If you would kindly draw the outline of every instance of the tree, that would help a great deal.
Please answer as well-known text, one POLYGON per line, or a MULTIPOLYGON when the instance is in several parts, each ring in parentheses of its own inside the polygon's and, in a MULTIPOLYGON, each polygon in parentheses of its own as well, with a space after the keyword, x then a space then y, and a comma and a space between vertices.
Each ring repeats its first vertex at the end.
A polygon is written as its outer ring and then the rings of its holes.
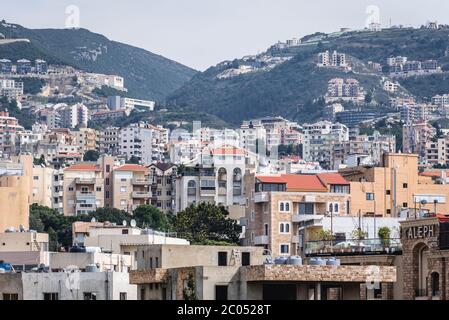
POLYGON ((391 231, 388 227, 383 227, 378 230, 378 235, 381 240, 382 245, 385 246, 389 246, 390 243, 391 231))
POLYGON ((40 158, 34 158, 33 162, 35 166, 45 165, 46 161, 45 158, 46 157, 42 154, 40 158))
POLYGON ((95 211, 95 212, 83 217, 81 217, 82 221, 87 221, 85 222, 91 221, 93 217, 94 218, 99 222, 109 222, 118 224, 122 224, 125 220, 128 224, 133 218, 133 217, 125 211, 114 208, 100 208, 95 211))
POLYGON ((86 152, 83 159, 85 161, 95 162, 98 161, 99 157, 100 157, 100 153, 98 151, 94 150, 90 150, 86 152))
POLYGON ((241 231, 241 228, 236 221, 229 218, 229 212, 222 206, 218 206, 214 204, 206 203, 200 203, 200 204, 190 206, 185 210, 177 214, 174 220, 174 229, 180 236, 189 240, 194 244, 211 244, 214 242, 222 242, 230 244, 238 244, 241 231))
POLYGON ((131 156, 129 160, 126 161, 127 164, 140 164, 140 160, 135 156, 133 156, 135 155, 131 156))
POLYGON ((149 228, 154 230, 163 231, 170 231, 172 228, 171 222, 169 216, 165 214, 156 208, 152 206, 148 205, 141 205, 133 212, 133 216, 139 226, 149 228))

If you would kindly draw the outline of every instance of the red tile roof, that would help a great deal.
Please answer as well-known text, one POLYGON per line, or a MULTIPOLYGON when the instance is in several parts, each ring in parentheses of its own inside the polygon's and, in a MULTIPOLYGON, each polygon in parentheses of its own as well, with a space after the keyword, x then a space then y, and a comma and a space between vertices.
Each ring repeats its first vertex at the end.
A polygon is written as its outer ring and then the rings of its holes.
POLYGON ((224 148, 219 148, 213 149, 210 151, 212 155, 244 155, 245 153, 242 149, 230 147, 222 147, 224 148))
POLYGON ((95 164, 76 164, 64 169, 67 171, 100 171, 99 167, 95 164))
POLYGON ((339 174, 335 173, 322 173, 317 175, 320 180, 325 184, 328 185, 349 185, 350 183, 344 178, 339 174))
POLYGON ((301 192, 305 191, 316 192, 326 192, 327 188, 316 175, 304 175, 286 174, 288 175, 272 176, 257 176, 256 179, 263 183, 283 184, 287 184, 287 191, 294 192, 301 192))
POLYGON ((113 170, 118 171, 145 171, 149 170, 145 167, 140 165, 132 164, 124 164, 126 165, 122 165, 122 166, 115 169, 113 170))
MULTIPOLYGON (((429 172, 425 172, 418 174, 421 176, 427 177, 431 177, 438 178, 442 176, 443 171, 427 171, 429 172)), ((449 176, 449 171, 446 171, 446 176, 449 176)))

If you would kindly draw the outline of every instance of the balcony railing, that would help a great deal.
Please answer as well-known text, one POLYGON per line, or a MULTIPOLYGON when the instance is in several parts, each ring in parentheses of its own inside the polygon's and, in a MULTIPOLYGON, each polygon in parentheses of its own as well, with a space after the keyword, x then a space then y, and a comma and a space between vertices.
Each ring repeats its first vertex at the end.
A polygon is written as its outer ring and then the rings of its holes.
POLYGON ((388 254, 402 254, 402 245, 400 239, 366 239, 362 240, 354 239, 342 241, 333 240, 335 241, 314 241, 306 243, 305 251, 307 256, 334 255, 365 255, 388 254))
POLYGON ((269 243, 269 237, 267 236, 258 236, 254 238, 254 244, 257 245, 268 245, 269 243))
POLYGON ((95 193, 93 192, 82 191, 80 192, 76 192, 76 196, 79 197, 95 197, 95 193))
POLYGON ((266 192, 260 192, 255 194, 254 201, 256 203, 265 203, 269 201, 269 194, 266 192))
POLYGON ((151 198, 152 194, 149 192, 133 192, 132 195, 133 198, 136 199, 147 199, 151 198))
POLYGON ((76 178, 75 183, 78 184, 95 184, 95 179, 93 178, 76 178))
POLYGON ((148 179, 141 179, 135 178, 137 179, 133 179, 132 182, 133 185, 146 186, 151 184, 150 180, 148 179))

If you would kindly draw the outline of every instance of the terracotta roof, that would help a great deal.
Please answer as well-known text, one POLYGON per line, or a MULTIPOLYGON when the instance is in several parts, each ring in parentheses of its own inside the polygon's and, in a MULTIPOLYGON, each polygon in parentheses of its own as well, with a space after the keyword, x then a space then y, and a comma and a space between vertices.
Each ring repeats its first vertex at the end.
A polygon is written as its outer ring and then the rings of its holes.
POLYGON ((143 166, 134 164, 125 164, 113 170, 118 171, 147 171, 147 168, 143 166))
POLYGON ((326 192, 327 188, 316 175, 303 175, 287 174, 289 175, 271 176, 257 176, 256 179, 263 183, 283 184, 287 184, 287 191, 294 192, 310 191, 315 192, 326 192))
MULTIPOLYGON (((442 172, 444 171, 427 171, 429 172, 424 172, 419 174, 420 176, 429 177, 433 177, 438 178, 442 176, 442 172)), ((449 171, 446 171, 446 176, 449 176, 449 171)))
POLYGON ((76 164, 64 169, 67 171, 100 171, 100 170, 96 164, 76 164))
POLYGON ((322 173, 317 175, 318 177, 324 184, 329 185, 350 185, 350 183, 344 178, 339 174, 335 173, 322 173))

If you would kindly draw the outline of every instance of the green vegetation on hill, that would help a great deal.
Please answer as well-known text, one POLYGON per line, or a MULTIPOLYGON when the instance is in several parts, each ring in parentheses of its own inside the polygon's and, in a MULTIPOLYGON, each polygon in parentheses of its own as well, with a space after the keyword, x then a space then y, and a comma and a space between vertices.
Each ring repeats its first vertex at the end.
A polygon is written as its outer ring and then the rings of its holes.
POLYGON ((129 90, 129 95, 133 97, 161 101, 165 99, 168 94, 177 89, 190 79, 197 72, 185 66, 145 50, 110 40, 103 36, 84 29, 27 29, 18 25, 13 28, 0 25, 0 32, 8 38, 24 38, 29 39, 31 43, 24 42, 7 45, 0 45, 0 58, 7 58, 14 61, 23 58, 31 60, 41 58, 53 64, 69 65, 90 72, 119 75, 125 78, 125 85, 129 90))
MULTIPOLYGON (((316 36, 322 36, 316 43, 281 50, 272 48, 267 52, 275 56, 294 56, 291 60, 280 65, 270 71, 249 73, 228 79, 218 79, 217 75, 224 71, 224 67, 218 65, 198 74, 182 87, 169 96, 168 101, 191 111, 208 112, 234 125, 238 125, 242 120, 265 116, 278 115, 284 116, 301 123, 315 121, 321 117, 323 106, 315 101, 326 93, 328 81, 333 77, 354 78, 359 81, 366 92, 370 94, 374 103, 385 109, 390 98, 403 96, 412 93, 420 100, 437 93, 443 93, 448 84, 446 75, 423 77, 401 81, 404 89, 397 94, 386 93, 381 86, 384 73, 371 70, 368 65, 368 60, 385 65, 387 57, 402 55, 412 60, 423 60, 436 59, 444 68, 449 69, 449 57, 445 57, 445 51, 449 44, 449 29, 436 30, 403 28, 405 29, 388 29, 381 32, 351 32, 334 35, 317 34, 302 38, 303 42, 316 36), (347 60, 355 66, 352 72, 334 69, 316 68, 317 54, 326 50, 336 50, 347 55, 347 60)), ((242 60, 234 60, 233 65, 237 66, 244 63, 242 60)))
POLYGON ((28 130, 31 130, 32 126, 36 121, 35 115, 30 113, 26 110, 21 110, 17 107, 17 103, 15 100, 11 101, 10 101, 5 97, 0 97, 0 111, 5 111, 7 110, 10 116, 18 119, 19 124, 28 130))

